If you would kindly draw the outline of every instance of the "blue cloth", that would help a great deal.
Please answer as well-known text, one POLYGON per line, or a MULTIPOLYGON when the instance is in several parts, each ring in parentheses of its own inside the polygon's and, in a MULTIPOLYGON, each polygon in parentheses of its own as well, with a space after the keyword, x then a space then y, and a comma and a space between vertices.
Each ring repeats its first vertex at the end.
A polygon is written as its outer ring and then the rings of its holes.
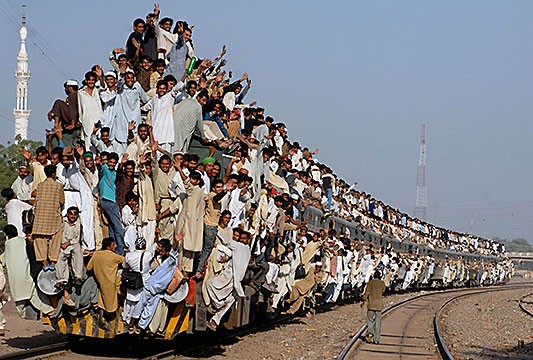
POLYGON ((230 136, 227 130, 222 121, 218 115, 209 113, 205 113, 204 116, 204 121, 212 121, 216 122, 219 128, 225 137, 230 137, 230 136))
POLYGON ((116 253, 120 255, 124 255, 124 230, 122 226, 120 211, 119 206, 114 202, 102 199, 101 204, 102 209, 107 217, 109 221, 109 229, 110 235, 115 241, 117 245, 116 253))
POLYGON ((168 63, 165 71, 165 75, 172 75, 178 80, 182 78, 185 72, 186 66, 186 61, 188 53, 188 48, 181 34, 175 44, 171 48, 167 56, 168 63))
POLYGON ((331 210, 333 193, 333 189, 331 187, 324 190, 326 190, 327 204, 328 210, 331 210))
POLYGON ((218 226, 211 226, 204 224, 204 231, 203 236, 202 251, 199 258, 198 264, 196 270, 197 272, 204 273, 204 267, 207 260, 214 246, 214 245, 218 231, 218 226))
POLYGON ((160 300, 167 288, 174 275, 177 264, 178 250, 172 250, 169 257, 162 262, 160 266, 156 268, 144 285, 140 300, 136 305, 133 311, 132 318, 139 318, 139 327, 146 329, 149 325, 154 315, 160 300))
POLYGON ((99 184, 100 195, 101 199, 105 199, 112 202, 116 202, 116 183, 117 171, 109 169, 108 165, 104 164, 101 168, 99 175, 100 179, 99 184))
POLYGON ((133 120, 137 126, 141 121, 141 113, 140 106, 147 103, 150 99, 138 82, 135 82, 131 88, 125 85, 123 79, 120 79, 118 83, 118 89, 110 121, 110 137, 111 141, 118 141, 122 143, 127 143, 128 135, 128 123, 133 120))

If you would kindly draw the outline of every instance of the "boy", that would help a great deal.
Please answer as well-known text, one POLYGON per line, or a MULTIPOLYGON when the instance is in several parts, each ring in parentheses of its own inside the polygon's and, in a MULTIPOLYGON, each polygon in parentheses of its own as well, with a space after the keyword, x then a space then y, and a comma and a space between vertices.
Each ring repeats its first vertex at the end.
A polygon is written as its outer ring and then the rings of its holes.
MULTIPOLYGON (((79 217, 79 209, 74 206, 68 208, 65 220, 63 221, 62 228, 61 248, 57 264, 57 282, 56 287, 64 289, 69 279, 68 261, 70 260, 76 284, 81 284, 83 277, 83 256, 81 248, 82 233, 81 224, 79 217)), ((65 288, 63 301, 66 306, 75 306, 66 289, 65 288)))
POLYGON ((154 97, 156 95, 157 87, 157 83, 163 78, 165 71, 166 67, 166 63, 164 59, 159 59, 154 62, 153 66, 155 70, 151 73, 150 78, 150 89, 148 93, 147 93, 150 97, 154 97))
POLYGON ((126 204, 123 208, 121 213, 122 217, 122 223, 124 227, 124 234, 125 252, 133 252, 135 249, 135 244, 137 237, 137 224, 138 202, 138 196, 130 191, 125 195, 126 204))

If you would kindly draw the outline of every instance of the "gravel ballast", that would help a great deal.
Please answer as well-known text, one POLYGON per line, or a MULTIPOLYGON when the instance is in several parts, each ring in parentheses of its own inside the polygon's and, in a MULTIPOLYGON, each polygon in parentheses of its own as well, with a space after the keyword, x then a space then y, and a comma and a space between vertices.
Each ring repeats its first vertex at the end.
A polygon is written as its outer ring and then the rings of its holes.
POLYGON ((455 359, 512 359, 533 359, 533 318, 522 311, 518 304, 518 299, 526 293, 531 292, 533 288, 529 287, 524 289, 478 294, 459 299, 449 304, 442 312, 440 320, 444 338, 455 359), (519 341, 523 341, 524 347, 519 346, 519 341))

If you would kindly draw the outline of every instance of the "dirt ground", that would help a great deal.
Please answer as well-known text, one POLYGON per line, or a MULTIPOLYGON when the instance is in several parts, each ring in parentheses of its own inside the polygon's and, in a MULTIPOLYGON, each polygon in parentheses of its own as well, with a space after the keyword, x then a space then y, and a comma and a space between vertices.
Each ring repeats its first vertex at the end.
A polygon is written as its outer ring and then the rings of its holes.
POLYGON ((444 332, 444 338, 452 353, 456 359, 478 359, 482 360, 511 359, 515 360, 522 359, 533 359, 533 318, 525 313, 519 308, 518 300, 522 295, 532 292, 533 287, 516 290, 481 294, 457 300, 449 305, 442 314, 442 320, 444 332), (524 342, 524 348, 518 348, 519 340, 524 342))

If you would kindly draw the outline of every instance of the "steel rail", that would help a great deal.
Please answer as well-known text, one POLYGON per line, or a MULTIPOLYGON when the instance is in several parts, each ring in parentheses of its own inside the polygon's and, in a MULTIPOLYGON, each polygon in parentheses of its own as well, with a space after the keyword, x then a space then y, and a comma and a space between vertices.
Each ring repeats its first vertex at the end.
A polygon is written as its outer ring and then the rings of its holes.
MULTIPOLYGON (((463 296, 471 295, 485 292, 511 290, 518 288, 523 288, 523 285, 533 286, 531 282, 526 282, 522 283, 518 283, 509 285, 504 285, 504 289, 500 286, 491 286, 490 288, 478 289, 465 288, 440 291, 436 291, 415 296, 401 301, 386 308, 382 311, 382 316, 386 317, 389 313, 398 308, 425 297, 446 293, 452 293, 470 291, 468 294, 463 294, 448 300, 447 303, 456 298, 463 296)), ((346 360, 349 353, 356 348, 356 343, 360 340, 367 328, 366 322, 346 345, 338 355, 337 360, 346 360)), ((436 315, 433 323, 438 325, 438 321, 435 323, 436 315)), ((445 346, 443 339, 441 343, 445 346)), ((441 306, 438 312, 440 315, 441 306)), ((438 344, 438 340, 436 335, 437 346, 438 344)), ((439 346, 439 352, 442 354, 439 346)), ((440 327, 438 332, 440 335, 440 327)), ((454 359, 452 357, 446 359, 454 359)))
POLYGON ((64 351, 68 351, 70 347, 68 340, 67 342, 63 342, 41 346, 20 351, 0 355, 0 360, 13 360, 26 359, 39 356, 45 355, 49 355, 60 352, 64 351))
MULTIPOLYGON (((454 359, 446 345, 442 336, 438 319, 443 308, 453 301, 463 297, 487 292, 502 291, 508 291, 520 288, 524 285, 533 286, 531 282, 527 283, 518 283, 502 287, 498 286, 480 289, 456 289, 440 291, 433 291, 429 293, 422 294, 403 300, 388 307, 383 312, 384 317, 394 310, 400 307, 425 297, 446 293, 451 293, 469 291, 468 293, 452 297, 443 303, 439 308, 434 318, 434 324, 435 336, 440 354, 444 360, 450 360, 454 359)), ((72 339, 71 341, 61 342, 6 354, 0 355, 0 360, 13 360, 24 359, 57 353, 70 350, 72 346, 72 339)), ((296 317, 293 315, 285 315, 270 321, 267 321, 255 326, 247 326, 238 330, 229 332, 216 340, 216 344, 220 344, 227 340, 235 337, 242 336, 284 323, 296 317)), ((151 360, 171 358, 175 356, 185 355, 205 348, 205 343, 181 349, 173 349, 158 353, 142 358, 144 360, 151 360)), ((347 359, 347 355, 354 349, 357 342, 362 336, 367 327, 366 322, 342 350, 337 359, 347 359)), ((533 294, 533 293, 524 295, 519 301, 520 306, 525 312, 533 316, 531 312, 522 308, 523 299, 533 294)))
POLYGON ((519 306, 523 312, 533 317, 533 313, 532 311, 527 309, 524 304, 533 304, 533 302, 527 301, 527 302, 524 300, 525 298, 533 296, 533 293, 528 293, 523 296, 518 300, 519 306))
MULTIPOLYGON (((452 302, 456 300, 464 297, 476 295, 490 292, 509 291, 523 288, 523 285, 514 284, 504 288, 486 289, 477 291, 465 294, 458 295, 454 297, 449 299, 442 304, 437 311, 434 318, 434 328, 435 338, 440 355, 443 360, 455 360, 451 352, 447 346, 442 335, 439 319, 441 313, 444 308, 452 302)), ((528 283, 529 287, 533 286, 533 285, 529 284, 528 283)))

